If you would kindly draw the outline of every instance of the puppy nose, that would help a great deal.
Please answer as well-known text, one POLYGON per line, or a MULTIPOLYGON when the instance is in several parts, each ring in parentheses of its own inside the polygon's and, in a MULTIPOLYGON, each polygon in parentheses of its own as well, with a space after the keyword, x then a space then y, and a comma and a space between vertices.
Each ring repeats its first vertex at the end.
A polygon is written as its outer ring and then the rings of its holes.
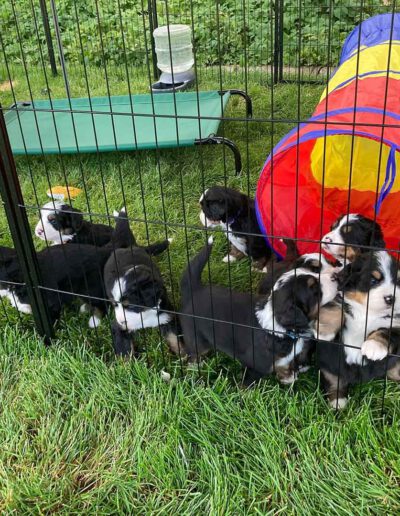
POLYGON ((389 295, 384 297, 385 303, 390 306, 393 305, 394 301, 394 297, 393 295, 389 295))
POLYGON ((330 238, 331 237, 325 236, 323 240, 325 241, 323 242, 332 243, 332 239, 330 238))

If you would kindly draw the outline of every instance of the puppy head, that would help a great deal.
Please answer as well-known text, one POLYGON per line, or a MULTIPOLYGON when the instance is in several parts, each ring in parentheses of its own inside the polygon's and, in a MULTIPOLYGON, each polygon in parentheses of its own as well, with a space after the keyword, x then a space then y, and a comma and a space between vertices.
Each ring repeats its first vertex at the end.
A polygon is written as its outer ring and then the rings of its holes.
POLYGON ((364 246, 380 248, 384 248, 385 244, 383 238, 383 234, 379 224, 370 219, 357 214, 349 214, 341 217, 332 225, 331 231, 324 236, 322 240, 322 246, 324 250, 333 256, 341 260, 347 259, 348 263, 354 261, 356 257, 367 250, 364 246))
POLYGON ((225 187, 216 186, 206 190, 201 196, 199 200, 201 210, 200 215, 200 219, 203 225, 209 227, 213 227, 226 224, 237 216, 241 210, 247 210, 247 196, 233 189, 225 187))
POLYGON ((397 314, 400 310, 400 295, 398 301, 396 298, 396 292, 400 285, 400 272, 397 267, 396 261, 385 251, 375 251, 362 254, 356 257, 353 263, 348 264, 341 272, 337 274, 338 284, 338 289, 342 291, 344 298, 347 302, 360 304, 368 308, 368 313, 384 314, 385 312, 391 314, 392 310, 397 314))
MULTIPOLYGON (((149 326, 145 323, 149 318, 150 313, 153 313, 155 319, 157 319, 157 310, 164 292, 164 287, 160 280, 154 274, 150 267, 143 265, 139 265, 130 269, 121 277, 115 280, 111 293, 111 300, 115 308, 115 317, 119 325, 124 329, 130 331, 134 331, 149 326)), ((157 326, 157 324, 150 324, 150 326, 157 326)))
POLYGON ((306 268, 297 268, 283 274, 274 285, 272 293, 263 309, 258 311, 257 316, 261 326, 266 330, 284 333, 290 331, 305 335, 309 333, 311 323, 317 316, 319 307, 333 300, 337 292, 337 285, 332 268, 323 273, 315 273, 306 268))
POLYGON ((79 210, 75 209, 68 205, 56 201, 52 201, 45 204, 40 211, 40 219, 35 228, 35 233, 40 239, 49 241, 50 242, 70 241, 76 233, 79 232, 83 222, 83 215, 79 210))

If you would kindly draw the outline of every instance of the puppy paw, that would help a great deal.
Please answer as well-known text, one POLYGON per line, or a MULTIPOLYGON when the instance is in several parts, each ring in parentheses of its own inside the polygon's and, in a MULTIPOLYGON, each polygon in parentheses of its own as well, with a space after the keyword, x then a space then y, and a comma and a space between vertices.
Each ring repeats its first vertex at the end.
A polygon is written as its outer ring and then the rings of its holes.
POLYGON ((164 382, 169 383, 171 380, 171 375, 167 372, 163 370, 161 372, 161 378, 164 382))
POLYGON ((31 305, 27 304, 18 304, 17 308, 21 313, 28 314, 28 315, 32 314, 32 310, 31 305))
POLYGON ((388 350, 387 345, 383 343, 373 339, 368 339, 362 344, 361 349, 361 354, 370 360, 374 361, 378 361, 384 359, 388 354, 388 350))
POLYGON ((341 410, 345 408, 347 404, 348 400, 347 398, 337 398, 329 400, 329 406, 335 410, 341 410))
POLYGON ((80 307, 79 311, 82 315, 82 313, 87 313, 89 310, 89 305, 87 303, 83 303, 80 307))
POLYGON ((214 238, 215 237, 211 236, 208 238, 208 245, 212 245, 214 240, 214 238))
POLYGON ((298 371, 299 373, 303 373, 307 372, 310 368, 310 366, 308 365, 301 365, 303 366, 299 366, 298 371))
POLYGON ((260 273, 265 273, 267 272, 267 268, 266 267, 259 269, 261 268, 255 267, 254 264, 251 268, 253 272, 260 273))
POLYGON ((96 315, 92 315, 89 319, 89 323, 88 324, 89 328, 93 329, 97 328, 100 324, 101 323, 101 319, 97 316, 96 315))
POLYGON ((175 240, 173 238, 169 238, 167 239, 169 243, 170 244, 175 240))
MULTIPOLYGON (((222 262, 227 263, 231 263, 236 261, 237 259, 237 258, 233 256, 228 254, 228 255, 225 256, 222 260, 222 262)), ((212 238, 211 236, 210 238, 212 238)))
POLYGON ((287 375, 278 375, 278 379, 281 384, 286 385, 291 385, 296 381, 298 376, 296 372, 292 372, 287 375))

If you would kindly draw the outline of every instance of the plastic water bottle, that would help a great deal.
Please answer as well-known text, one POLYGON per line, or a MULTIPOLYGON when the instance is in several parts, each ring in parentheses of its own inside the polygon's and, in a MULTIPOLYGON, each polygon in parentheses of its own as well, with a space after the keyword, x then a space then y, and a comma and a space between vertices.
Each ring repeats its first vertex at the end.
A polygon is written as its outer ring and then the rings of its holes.
POLYGON ((159 27, 153 31, 157 56, 157 67, 163 72, 171 74, 171 58, 172 60, 173 73, 176 74, 190 70, 194 63, 191 33, 191 29, 188 25, 175 24, 173 25, 159 27))

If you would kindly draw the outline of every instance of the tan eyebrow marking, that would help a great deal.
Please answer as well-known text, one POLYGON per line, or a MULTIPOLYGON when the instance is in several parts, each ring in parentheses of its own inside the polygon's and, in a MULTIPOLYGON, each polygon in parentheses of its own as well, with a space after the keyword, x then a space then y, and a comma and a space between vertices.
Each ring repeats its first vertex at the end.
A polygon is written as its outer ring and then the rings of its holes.
POLYGON ((371 271, 373 272, 371 273, 374 278, 378 280, 381 280, 383 276, 382 275, 380 271, 376 270, 373 270, 375 271, 371 271))

